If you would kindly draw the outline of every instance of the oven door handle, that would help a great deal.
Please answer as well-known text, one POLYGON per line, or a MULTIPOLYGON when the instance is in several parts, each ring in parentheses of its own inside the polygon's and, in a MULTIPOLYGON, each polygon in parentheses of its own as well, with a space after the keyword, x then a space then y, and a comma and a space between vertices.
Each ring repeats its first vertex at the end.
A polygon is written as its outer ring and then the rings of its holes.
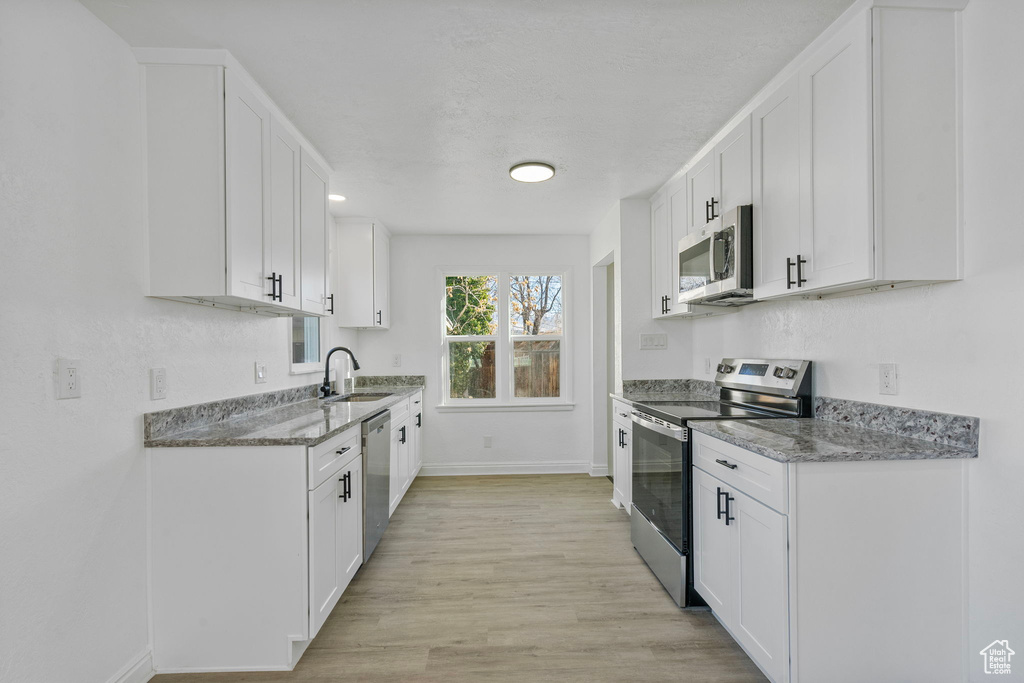
POLYGON ((631 414, 631 419, 633 423, 657 433, 681 442, 686 441, 686 431, 684 428, 672 425, 662 425, 644 418, 641 413, 634 411, 631 414))

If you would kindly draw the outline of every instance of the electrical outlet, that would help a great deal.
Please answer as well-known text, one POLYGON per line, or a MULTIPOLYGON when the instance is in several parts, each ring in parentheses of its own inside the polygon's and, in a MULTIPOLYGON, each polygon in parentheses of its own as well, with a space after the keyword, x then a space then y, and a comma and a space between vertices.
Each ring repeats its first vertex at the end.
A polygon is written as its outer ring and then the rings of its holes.
POLYGON ((150 396, 151 400, 167 399, 167 377, 165 368, 150 368, 150 396))
POLYGON ((81 398, 81 385, 80 364, 80 360, 62 359, 58 359, 57 364, 57 398, 62 399, 81 398))
POLYGON ((487 435, 483 437, 484 443, 484 448, 491 448, 492 446, 492 436, 488 435, 487 435))
POLYGON ((712 374, 712 370, 711 359, 710 357, 704 357, 704 374, 708 375, 712 374))
POLYGON ((401 354, 393 354, 392 365, 392 367, 401 367, 401 354))
POLYGON ((259 384, 262 383, 266 383, 267 379, 267 366, 265 362, 257 361, 255 363, 255 383, 259 384))
POLYGON ((898 393, 897 388, 897 371, 896 364, 892 363, 879 365, 879 393, 885 395, 895 395, 898 393))

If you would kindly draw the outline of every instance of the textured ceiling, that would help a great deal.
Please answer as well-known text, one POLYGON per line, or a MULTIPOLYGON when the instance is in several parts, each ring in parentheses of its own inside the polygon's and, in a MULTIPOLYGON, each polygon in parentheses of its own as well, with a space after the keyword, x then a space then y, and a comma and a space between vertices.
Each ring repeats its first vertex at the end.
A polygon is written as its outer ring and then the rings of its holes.
POLYGON ((333 166, 332 189, 350 198, 332 209, 339 215, 374 216, 399 233, 589 233, 617 198, 648 197, 776 73, 849 5, 851 0, 82 0, 83 4, 134 47, 226 48, 236 57, 333 166), (555 165, 556 178, 538 186, 515 183, 506 174, 510 165, 535 158, 555 165))

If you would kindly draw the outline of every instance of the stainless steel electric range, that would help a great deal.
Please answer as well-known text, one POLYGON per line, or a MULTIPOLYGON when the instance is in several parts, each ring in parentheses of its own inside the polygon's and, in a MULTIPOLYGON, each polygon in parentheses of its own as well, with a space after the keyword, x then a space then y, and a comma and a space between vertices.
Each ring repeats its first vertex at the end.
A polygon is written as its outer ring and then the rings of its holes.
POLYGON ((721 389, 721 400, 687 401, 646 401, 635 403, 632 413, 632 489, 631 538, 633 545, 679 606, 684 607, 705 604, 692 586, 692 557, 688 549, 691 535, 691 440, 688 422, 696 420, 721 420, 811 417, 811 361, 748 359, 724 359, 717 367, 716 383, 721 389))

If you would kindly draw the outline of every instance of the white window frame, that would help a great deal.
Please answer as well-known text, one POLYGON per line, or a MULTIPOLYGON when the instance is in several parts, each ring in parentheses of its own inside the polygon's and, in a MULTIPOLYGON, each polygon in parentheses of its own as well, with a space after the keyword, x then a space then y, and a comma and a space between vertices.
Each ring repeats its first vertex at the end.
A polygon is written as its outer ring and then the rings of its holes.
POLYGON ((573 274, 570 266, 530 267, 499 266, 493 267, 438 267, 436 280, 439 299, 438 323, 440 343, 440 378, 438 409, 442 411, 506 411, 529 410, 569 410, 573 409, 572 386, 571 319, 573 315, 572 284, 573 274), (498 329, 496 335, 452 336, 446 335, 446 278, 460 276, 494 276, 498 278, 498 329), (562 335, 513 335, 511 330, 510 309, 510 278, 517 275, 534 276, 561 275, 562 335), (464 399, 449 397, 449 343, 453 341, 491 341, 495 341, 495 373, 496 397, 464 399), (530 341, 547 340, 559 340, 560 397, 514 397, 513 341, 530 341))
POLYGON ((323 360, 328 349, 326 343, 326 326, 324 323, 328 318, 318 316, 306 315, 288 318, 288 325, 286 326, 288 358, 290 366, 289 375, 297 375, 317 373, 324 373, 324 368, 323 360), (318 327, 319 331, 319 355, 321 360, 319 362, 301 363, 292 363, 292 326, 295 317, 315 317, 319 319, 318 327))

